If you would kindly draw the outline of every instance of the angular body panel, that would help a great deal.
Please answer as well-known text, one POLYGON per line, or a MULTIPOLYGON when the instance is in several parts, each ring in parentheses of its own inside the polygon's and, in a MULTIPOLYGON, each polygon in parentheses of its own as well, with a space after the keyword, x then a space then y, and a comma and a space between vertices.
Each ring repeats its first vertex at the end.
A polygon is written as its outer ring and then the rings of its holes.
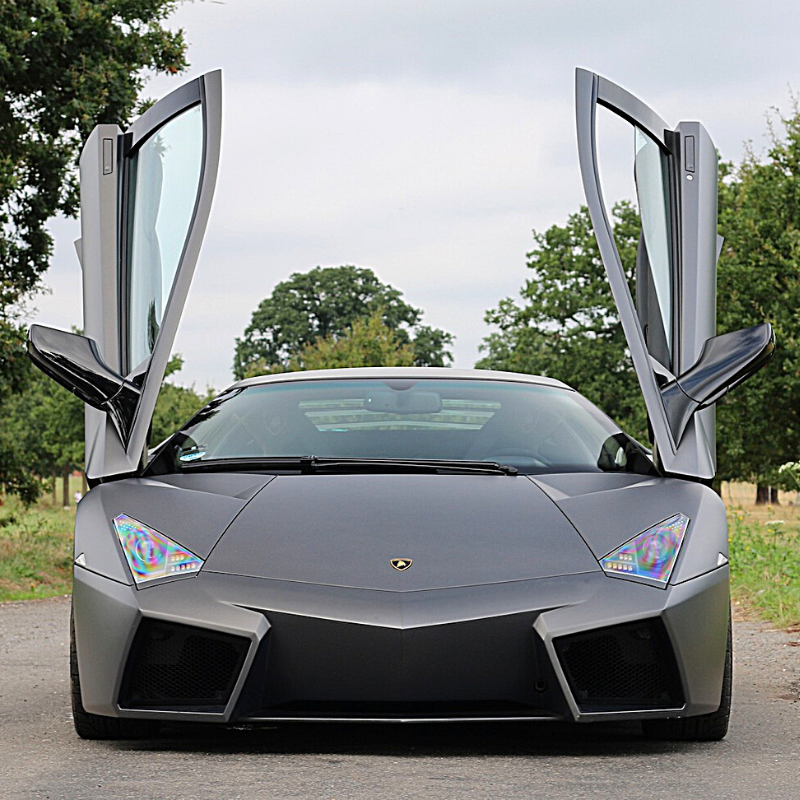
POLYGON ((522 580, 598 570, 598 565, 573 527, 541 490, 523 476, 385 475, 293 475, 276 477, 234 521, 215 548, 204 569, 214 572, 388 591, 410 591, 522 580), (397 557, 413 558, 412 566, 401 573, 391 568, 390 559, 397 557))
POLYGON ((113 529, 112 520, 122 514, 128 515, 179 542, 202 558, 206 558, 231 522, 253 496, 272 480, 273 476, 243 475, 225 475, 213 480, 210 476, 197 475, 193 476, 175 476, 177 480, 134 479, 97 486, 79 504, 76 518, 75 557, 83 553, 86 567, 101 574, 130 584, 131 577, 117 543, 109 534, 113 529))
POLYGON ((657 520, 666 519, 677 512, 684 514, 691 520, 687 537, 691 544, 678 560, 671 576, 671 584, 679 583, 714 570, 719 566, 720 557, 728 558, 727 520, 725 507, 718 495, 709 488, 697 483, 658 478, 641 477, 637 480, 602 480, 598 475, 587 493, 587 476, 573 474, 541 477, 534 479, 548 494, 577 529, 583 532, 586 541, 596 558, 600 559, 619 545, 621 539, 633 533, 646 530, 657 520))

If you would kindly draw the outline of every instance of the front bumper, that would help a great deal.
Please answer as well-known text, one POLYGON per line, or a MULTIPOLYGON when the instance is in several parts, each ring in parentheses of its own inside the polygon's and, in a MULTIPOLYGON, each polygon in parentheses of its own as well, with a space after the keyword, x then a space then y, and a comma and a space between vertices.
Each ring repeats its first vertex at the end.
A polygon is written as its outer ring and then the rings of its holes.
POLYGON ((525 719, 582 721, 698 715, 715 711, 720 701, 729 609, 727 566, 664 590, 606 576, 599 572, 508 583, 410 592, 377 591, 238 577, 208 572, 139 590, 76 566, 73 601, 83 704, 88 712, 109 716, 226 723, 286 720, 403 722, 525 719), (658 706, 596 709, 577 695, 559 656, 558 642, 573 634, 647 620, 664 629, 678 688, 675 701, 658 706), (204 629, 242 641, 242 653, 225 698, 218 706, 162 703, 149 708, 140 700, 130 708, 130 669, 137 655, 136 635, 144 620, 204 629))

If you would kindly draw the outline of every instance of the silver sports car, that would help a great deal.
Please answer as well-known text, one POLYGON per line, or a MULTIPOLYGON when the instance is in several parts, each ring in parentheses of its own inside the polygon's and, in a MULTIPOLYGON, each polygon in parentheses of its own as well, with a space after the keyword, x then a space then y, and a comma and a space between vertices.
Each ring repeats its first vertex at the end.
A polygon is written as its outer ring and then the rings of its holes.
POLYGON ((162 722, 252 723, 282 721, 640 720, 646 736, 714 740, 726 734, 731 700, 731 654, 727 528, 724 506, 708 485, 715 472, 714 402, 766 362, 775 346, 769 325, 715 336, 717 155, 710 137, 699 123, 683 122, 673 129, 636 98, 595 74, 577 70, 578 150, 588 207, 649 415, 652 450, 633 440, 580 394, 552 378, 495 372, 413 368, 378 368, 280 374, 243 381, 227 389, 168 440, 148 450, 151 418, 207 222, 220 152, 220 74, 214 72, 187 84, 149 109, 128 131, 102 124, 90 136, 80 161, 85 337, 34 325, 28 351, 38 366, 85 401, 87 470, 92 489, 79 505, 76 522, 71 667, 74 726, 86 738, 135 738, 153 734, 162 722), (635 176, 642 222, 633 299, 613 240, 598 178, 594 120, 600 104, 633 127, 635 176))

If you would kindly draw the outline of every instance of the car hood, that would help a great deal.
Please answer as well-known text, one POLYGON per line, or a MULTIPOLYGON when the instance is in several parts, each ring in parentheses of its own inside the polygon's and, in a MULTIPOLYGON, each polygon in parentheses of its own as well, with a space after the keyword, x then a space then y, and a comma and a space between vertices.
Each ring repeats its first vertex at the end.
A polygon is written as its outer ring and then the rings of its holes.
POLYGON ((380 474, 334 475, 280 475, 263 488, 236 517, 212 551, 204 567, 206 571, 299 582, 393 591, 413 591, 544 578, 599 570, 598 563, 574 527, 543 490, 525 476, 380 474), (391 559, 411 559, 412 565, 402 573, 391 566, 391 559))

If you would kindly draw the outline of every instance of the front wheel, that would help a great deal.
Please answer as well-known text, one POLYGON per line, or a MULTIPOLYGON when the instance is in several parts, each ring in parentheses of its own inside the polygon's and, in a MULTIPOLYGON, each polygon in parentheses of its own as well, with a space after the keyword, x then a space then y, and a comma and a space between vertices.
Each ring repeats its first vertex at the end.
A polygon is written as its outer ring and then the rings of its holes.
POLYGON ((157 733, 160 726, 157 721, 113 718, 94 714, 85 711, 82 702, 75 636, 74 620, 71 612, 70 621, 70 678, 72 713, 75 730, 81 738, 93 740, 120 740, 149 738, 157 733))
POLYGON ((727 734, 731 710, 733 666, 732 651, 732 624, 729 616, 726 654, 720 707, 716 711, 703 715, 673 719, 663 719, 647 720, 642 722, 642 732, 646 738, 656 740, 691 741, 720 741, 727 734))

